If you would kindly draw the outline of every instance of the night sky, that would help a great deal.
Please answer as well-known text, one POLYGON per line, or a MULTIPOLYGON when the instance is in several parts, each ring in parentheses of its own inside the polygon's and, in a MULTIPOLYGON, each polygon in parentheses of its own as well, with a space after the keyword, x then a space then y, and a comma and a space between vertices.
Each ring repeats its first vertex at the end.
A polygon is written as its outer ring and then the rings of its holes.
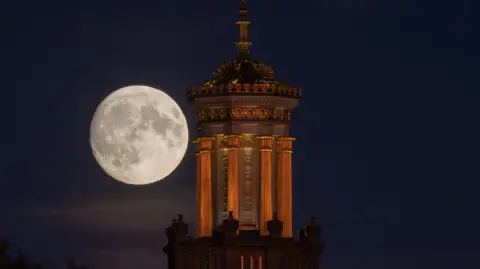
MULTIPOLYGON (((473 56, 478 49, 478 28, 474 31, 473 1, 431 1, 315 0, 295 1, 249 0, 251 49, 254 58, 273 64, 278 79, 303 88, 304 96, 293 114, 291 134, 295 137, 293 163, 294 226, 298 227, 311 215, 316 215, 323 228, 325 248, 323 265, 328 269, 480 268, 480 233, 479 110, 478 63, 473 56)), ((194 222, 195 198, 195 159, 192 145, 178 169, 165 180, 146 186, 132 186, 115 181, 105 174, 94 160, 89 143, 89 126, 96 106, 111 92, 126 85, 141 84, 163 89, 176 100, 187 115, 192 140, 195 136, 194 110, 184 97, 187 89, 208 79, 221 62, 235 57, 239 0, 105 1, 12 1, 0 8, 2 82, 2 175, 0 183, 0 237, 5 236, 17 247, 21 247, 36 260, 59 267, 70 257, 99 269, 166 268, 166 259, 161 250, 166 241, 164 229, 178 213, 184 213, 187 222, 194 222)))

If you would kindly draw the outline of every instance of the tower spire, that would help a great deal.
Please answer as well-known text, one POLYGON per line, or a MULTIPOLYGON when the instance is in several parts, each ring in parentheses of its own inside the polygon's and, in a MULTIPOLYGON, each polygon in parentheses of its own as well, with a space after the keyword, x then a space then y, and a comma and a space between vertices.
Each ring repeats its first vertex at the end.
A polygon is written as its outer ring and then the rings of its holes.
POLYGON ((249 47, 252 43, 248 41, 248 24, 252 23, 247 19, 247 17, 248 11, 246 5, 246 0, 242 0, 242 4, 240 10, 240 20, 235 23, 238 24, 240 28, 240 39, 236 43, 239 53, 244 54, 250 54, 250 52, 249 47))

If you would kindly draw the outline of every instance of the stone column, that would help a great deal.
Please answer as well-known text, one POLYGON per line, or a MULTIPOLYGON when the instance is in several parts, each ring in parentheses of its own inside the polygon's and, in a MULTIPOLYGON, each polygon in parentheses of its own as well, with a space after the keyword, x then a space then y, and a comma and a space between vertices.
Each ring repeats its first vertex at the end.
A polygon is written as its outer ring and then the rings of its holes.
POLYGON ((202 199, 201 181, 202 183, 201 174, 201 148, 199 140, 195 140, 194 142, 196 147, 196 237, 200 237, 202 233, 202 221, 201 217, 202 207, 201 209, 202 204, 201 197, 202 199))
POLYGON ((292 142, 295 138, 287 137, 278 138, 277 142, 278 156, 278 203, 278 214, 279 220, 283 221, 283 226, 282 237, 293 237, 292 216, 292 161, 291 157, 292 151, 292 142))
POLYGON ((196 140, 197 147, 197 220, 197 237, 207 236, 211 236, 213 227, 212 226, 212 194, 211 169, 212 162, 211 164, 213 141, 216 138, 210 137, 201 137, 196 140))
POLYGON ((239 191, 238 187, 239 183, 238 176, 239 176, 238 161, 239 135, 226 135, 228 146, 228 210, 233 212, 233 217, 237 219, 239 218, 239 201, 238 197, 239 191))
POLYGON ((268 136, 259 137, 260 141, 260 147, 261 177, 260 181, 261 189, 261 194, 260 198, 261 200, 260 223, 260 231, 261 235, 268 235, 267 222, 271 219, 273 215, 272 202, 272 146, 274 137, 268 136))

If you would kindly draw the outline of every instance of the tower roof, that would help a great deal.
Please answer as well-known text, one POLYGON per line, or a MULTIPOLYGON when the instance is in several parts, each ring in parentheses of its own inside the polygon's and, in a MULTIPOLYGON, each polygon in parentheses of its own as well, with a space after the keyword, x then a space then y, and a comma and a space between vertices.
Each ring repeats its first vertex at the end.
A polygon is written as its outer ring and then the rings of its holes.
POLYGON ((208 86, 216 84, 227 84, 231 83, 236 84, 247 84, 245 83, 253 84, 278 83, 275 79, 273 68, 268 64, 255 60, 252 58, 245 55, 239 54, 237 58, 227 62, 222 63, 216 70, 213 78, 205 82, 204 86, 208 86))
POLYGON ((213 73, 214 77, 207 81, 201 86, 191 88, 187 94, 190 100, 192 100, 198 97, 203 97, 219 95, 234 95, 238 94, 249 95, 259 94, 266 95, 275 95, 290 98, 298 99, 301 95, 301 89, 289 86, 276 80, 273 69, 269 64, 253 59, 250 53, 250 47, 252 44, 248 39, 248 26, 251 22, 247 18, 248 12, 245 0, 242 0, 242 4, 240 10, 240 19, 237 23, 240 30, 239 40, 235 43, 238 49, 238 54, 232 61, 224 62, 213 73))

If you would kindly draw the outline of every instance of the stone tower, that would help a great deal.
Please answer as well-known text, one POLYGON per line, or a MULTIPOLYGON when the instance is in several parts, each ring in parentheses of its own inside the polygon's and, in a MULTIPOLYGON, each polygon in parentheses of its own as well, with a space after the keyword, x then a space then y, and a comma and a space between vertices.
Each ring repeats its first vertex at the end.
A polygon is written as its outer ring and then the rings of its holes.
POLYGON ((292 213, 292 142, 294 138, 290 136, 290 116, 301 96, 301 90, 281 82, 275 78, 273 70, 268 64, 254 60, 249 52, 251 44, 248 39, 248 22, 246 3, 242 0, 238 24, 240 29, 240 37, 236 44, 238 51, 236 58, 219 66, 214 73, 214 77, 200 86, 191 88, 187 94, 190 102, 195 106, 197 117, 196 162, 197 228, 195 241, 187 240, 188 224, 186 229, 182 219, 173 222, 167 233, 169 243, 164 250, 169 256, 169 268, 265 269, 284 268, 316 268, 322 247, 320 243, 320 229, 313 218, 298 233, 298 240, 293 240, 292 213))
POLYGON ((236 58, 219 66, 215 72, 214 77, 198 87, 192 88, 188 93, 189 100, 196 106, 198 124, 197 155, 197 236, 210 236, 213 229, 222 224, 223 220, 228 217, 228 212, 232 211, 234 217, 238 219, 241 230, 260 229, 261 234, 267 234, 266 222, 272 218, 274 212, 278 212, 278 217, 284 224, 282 235, 286 237, 292 237, 292 178, 291 167, 292 137, 290 137, 290 113, 297 104, 301 94, 300 89, 288 86, 276 80, 272 69, 269 65, 255 60, 251 57, 249 48, 251 44, 248 40, 248 30, 247 9, 242 1, 241 18, 237 23, 240 28, 240 38, 237 43, 238 53, 236 58))

